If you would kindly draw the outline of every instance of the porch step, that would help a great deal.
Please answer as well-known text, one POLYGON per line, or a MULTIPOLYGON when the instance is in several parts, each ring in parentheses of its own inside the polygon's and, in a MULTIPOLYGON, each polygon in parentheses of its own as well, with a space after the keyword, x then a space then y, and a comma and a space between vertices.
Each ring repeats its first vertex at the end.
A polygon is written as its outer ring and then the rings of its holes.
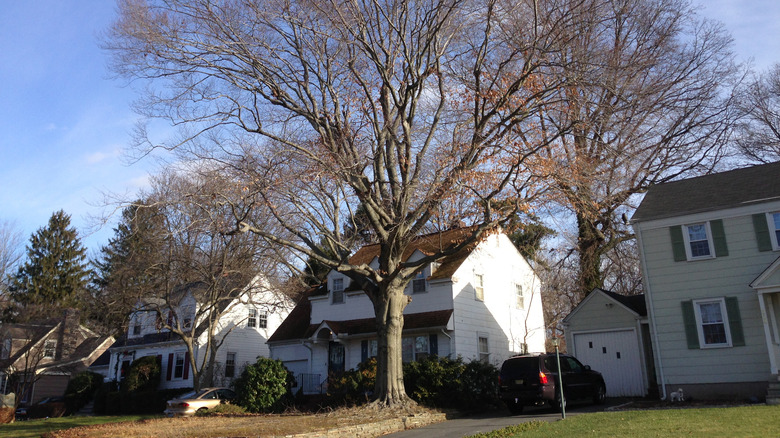
POLYGON ((769 382, 767 391, 766 402, 767 405, 780 405, 780 381, 776 378, 774 378, 769 382))
POLYGON ((77 412, 73 415, 82 416, 93 416, 94 414, 94 401, 90 401, 85 405, 77 412))

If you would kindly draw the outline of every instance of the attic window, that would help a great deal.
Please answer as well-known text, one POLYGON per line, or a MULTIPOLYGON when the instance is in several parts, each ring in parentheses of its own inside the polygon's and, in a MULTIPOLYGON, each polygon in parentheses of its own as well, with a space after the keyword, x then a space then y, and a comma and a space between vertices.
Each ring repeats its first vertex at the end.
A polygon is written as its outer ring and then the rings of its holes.
POLYGON ((44 344, 44 358, 53 358, 55 357, 57 342, 56 340, 46 340, 44 344))
POLYGON ((484 282, 482 274, 475 274, 475 299, 479 301, 484 301, 484 282))
POLYGON ((133 335, 140 335, 141 333, 141 324, 138 322, 136 322, 133 327, 133 335))
POLYGON ((518 284, 515 284, 516 296, 516 305, 517 309, 525 309, 525 298, 523 294, 523 290, 522 285, 518 284))
POLYGON ((253 328, 257 327, 257 316, 258 314, 257 309, 249 307, 248 311, 247 326, 249 328, 253 328))
POLYGON ((427 288, 427 283, 425 277, 425 273, 426 272, 422 271, 417 274, 416 278, 412 281, 412 293, 421 293, 426 292, 427 288))
POLYGON ((332 296, 332 304, 339 304, 344 303, 344 288, 343 279, 339 278, 335 278, 337 279, 333 279, 332 296))

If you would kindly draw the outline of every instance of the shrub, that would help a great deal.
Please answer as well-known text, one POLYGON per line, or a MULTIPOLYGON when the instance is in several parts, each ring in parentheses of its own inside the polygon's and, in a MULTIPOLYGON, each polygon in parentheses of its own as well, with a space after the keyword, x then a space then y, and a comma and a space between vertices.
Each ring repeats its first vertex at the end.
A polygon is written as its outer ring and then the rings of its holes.
POLYGON ((155 356, 146 356, 133 361, 128 370, 125 378, 122 382, 122 391, 127 392, 143 392, 156 390, 160 382, 161 370, 161 364, 159 359, 155 356))
POLYGON ((69 413, 77 412, 82 407, 90 401, 94 397, 97 390, 101 387, 103 380, 103 376, 99 374, 88 371, 84 371, 73 376, 69 382, 65 392, 65 404, 69 413))
POLYGON ((477 361, 466 363, 460 358, 455 359, 432 357, 418 361, 406 363, 404 367, 404 375, 405 387, 409 396, 417 402, 431 406, 470 410, 484 409, 490 406, 498 406, 497 389, 498 370, 495 366, 477 361))
POLYGON ((66 412, 66 406, 64 402, 53 402, 45 404, 30 406, 27 410, 27 418, 55 418, 62 417, 66 412))
POLYGON ((329 376, 328 385, 328 392, 329 402, 335 404, 344 404, 353 405, 367 402, 373 392, 376 380, 377 364, 376 358, 372 358, 358 364, 358 370, 350 370, 340 374, 329 376))
POLYGON ((233 384, 237 394, 237 403, 250 412, 268 412, 282 409, 284 396, 288 393, 290 374, 280 361, 260 357, 255 364, 248 365, 233 384))
POLYGON ((233 404, 227 403, 222 403, 213 408, 207 410, 201 411, 196 411, 195 415, 198 416, 223 415, 239 415, 246 414, 247 410, 241 406, 233 404))

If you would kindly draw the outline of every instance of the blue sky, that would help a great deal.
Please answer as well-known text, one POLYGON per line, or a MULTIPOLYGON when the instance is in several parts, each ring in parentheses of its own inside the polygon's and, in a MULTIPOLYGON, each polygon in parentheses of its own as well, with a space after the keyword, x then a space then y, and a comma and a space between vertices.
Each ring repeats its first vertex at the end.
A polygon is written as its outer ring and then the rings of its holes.
MULTIPOLYGON (((98 35, 115 19, 115 4, 109 0, 0 0, 0 221, 13 221, 22 232, 26 243, 29 235, 44 226, 53 212, 62 209, 69 213, 85 244, 91 251, 106 243, 112 234, 111 224, 95 231, 91 217, 102 213, 102 193, 107 192, 132 195, 146 185, 147 176, 156 166, 150 159, 129 166, 122 156, 122 150, 130 143, 130 134, 136 117, 129 107, 136 95, 120 81, 111 79, 106 67, 107 57, 98 46, 98 35)), ((780 60, 780 3, 776 0, 711 0, 703 3, 701 15, 723 22, 735 38, 735 50, 742 59, 754 58, 756 67, 765 68, 780 60)))

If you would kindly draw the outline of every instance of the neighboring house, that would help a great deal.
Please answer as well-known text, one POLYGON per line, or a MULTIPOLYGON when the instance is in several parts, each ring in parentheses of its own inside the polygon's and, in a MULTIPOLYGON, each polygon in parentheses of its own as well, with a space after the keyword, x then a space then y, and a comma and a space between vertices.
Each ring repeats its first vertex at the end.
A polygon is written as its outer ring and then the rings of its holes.
MULTIPOLYGON (((202 360, 201 351, 207 340, 207 323, 203 321, 193 321, 200 306, 204 305, 199 297, 203 290, 203 284, 193 283, 176 289, 166 304, 157 299, 140 300, 130 317, 128 332, 110 348, 110 359, 108 369, 108 381, 121 381, 133 360, 147 356, 155 356, 159 358, 162 368, 160 389, 193 387, 192 367, 185 343, 179 336, 162 327, 154 309, 163 309, 166 318, 181 317, 183 325, 195 331, 196 345, 194 355, 199 366, 202 360)), ((289 313, 294 304, 288 297, 269 288, 266 283, 255 279, 255 287, 242 290, 232 300, 223 300, 221 304, 223 317, 217 323, 215 343, 222 342, 216 352, 213 378, 216 385, 227 385, 240 374, 246 364, 254 363, 259 356, 268 357, 269 352, 266 341, 289 313)))
POLYGON ((63 396, 71 376, 88 368, 114 341, 113 337, 97 335, 87 328, 79 324, 79 312, 68 308, 59 320, 25 324, 7 323, 0 324, 0 340, 2 347, 0 354, 0 389, 4 393, 15 392, 20 405, 32 404, 46 397, 63 396))
POLYGON ((656 382, 645 298, 643 294, 627 296, 596 288, 561 322, 565 328, 567 351, 584 363, 603 374, 608 396, 613 397, 646 396, 650 391, 655 391, 656 382))
MULTIPOLYGON (((545 329, 540 293, 540 280, 504 233, 493 233, 463 250, 429 265, 408 285, 406 292, 412 299, 404 311, 403 346, 403 361, 410 361, 431 355, 484 361, 498 365, 513 354, 531 351, 545 351, 545 329)), ((352 285, 348 277, 332 270, 323 285, 313 289, 303 298, 269 341, 272 358, 279 359, 296 375, 297 384, 307 393, 319 392, 330 373, 353 369, 361 362, 377 354, 377 335, 373 306, 366 294, 352 285)), ((404 255, 404 260, 415 260, 453 246, 472 231, 468 227, 423 236, 412 242, 404 255)), ((377 268, 378 244, 362 248, 351 257, 350 264, 368 264, 377 268)))
POLYGON ((639 245, 656 369, 662 397, 682 387, 687 398, 745 398, 762 399, 767 395, 770 379, 776 387, 780 360, 780 179, 780 162, 657 185, 651 187, 632 219, 639 245))

